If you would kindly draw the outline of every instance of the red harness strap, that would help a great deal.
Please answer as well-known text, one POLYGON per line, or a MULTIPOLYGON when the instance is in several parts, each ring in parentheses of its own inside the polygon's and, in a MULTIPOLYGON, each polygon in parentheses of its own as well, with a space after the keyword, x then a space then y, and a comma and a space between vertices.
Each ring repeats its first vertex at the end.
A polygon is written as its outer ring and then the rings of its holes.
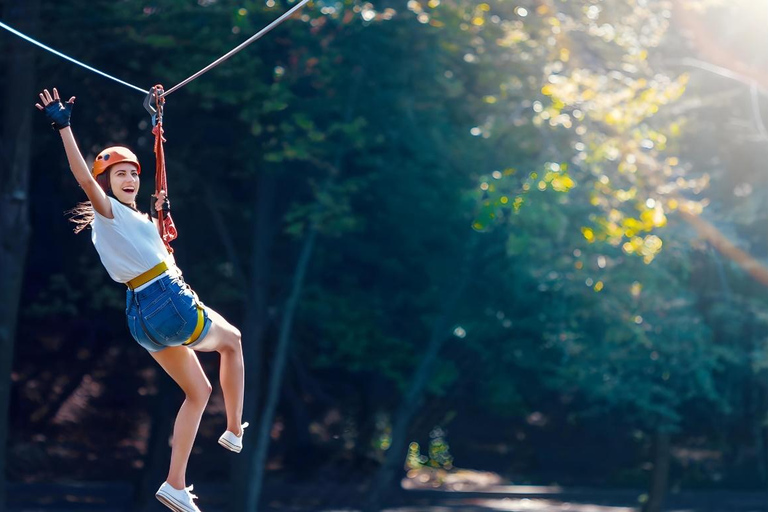
MULTIPOLYGON (((154 149, 156 160, 155 186, 156 192, 163 191, 168 194, 167 180, 163 144, 166 140, 163 136, 162 119, 162 108, 165 102, 164 97, 160 96, 162 90, 162 85, 158 85, 153 88, 153 92, 157 109, 156 124, 152 131, 155 136, 155 140, 154 149)), ((169 252, 174 253, 169 243, 176 238, 178 234, 170 213, 167 214, 161 210, 158 213, 158 222, 160 235, 169 252)))

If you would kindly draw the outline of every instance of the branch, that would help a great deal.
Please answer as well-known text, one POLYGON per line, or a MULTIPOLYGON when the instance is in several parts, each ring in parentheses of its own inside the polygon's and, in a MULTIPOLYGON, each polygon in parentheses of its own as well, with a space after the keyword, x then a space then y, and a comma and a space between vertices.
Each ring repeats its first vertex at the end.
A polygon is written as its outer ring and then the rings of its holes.
POLYGON ((758 93, 758 87, 756 83, 753 83, 750 88, 753 116, 762 140, 768 140, 768 133, 763 122, 762 117, 760 110, 759 100, 758 93))
POLYGON ((737 247, 720 232, 715 226, 693 213, 681 210, 679 212, 682 218, 697 231, 700 237, 707 241, 719 252, 733 261, 757 281, 768 287, 768 269, 761 263, 751 255, 737 247))
POLYGON ((207 204, 213 220, 216 226, 216 230, 225 249, 228 259, 232 264, 235 281, 243 285, 247 282, 240 259, 226 221, 223 218, 218 206, 217 199, 220 195, 212 190, 211 186, 203 187, 206 192, 207 204))

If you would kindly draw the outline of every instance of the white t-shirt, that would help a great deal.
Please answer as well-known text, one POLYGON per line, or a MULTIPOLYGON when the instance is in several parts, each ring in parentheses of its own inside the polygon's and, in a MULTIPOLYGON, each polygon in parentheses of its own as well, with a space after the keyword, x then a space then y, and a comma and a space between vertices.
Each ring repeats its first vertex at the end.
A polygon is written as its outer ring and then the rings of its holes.
POLYGON ((110 201, 114 218, 109 219, 94 211, 94 218, 92 222, 92 241, 104 266, 112 279, 121 283, 125 283, 147 271, 168 258, 169 254, 154 223, 147 216, 124 205, 112 197, 108 197, 110 201))

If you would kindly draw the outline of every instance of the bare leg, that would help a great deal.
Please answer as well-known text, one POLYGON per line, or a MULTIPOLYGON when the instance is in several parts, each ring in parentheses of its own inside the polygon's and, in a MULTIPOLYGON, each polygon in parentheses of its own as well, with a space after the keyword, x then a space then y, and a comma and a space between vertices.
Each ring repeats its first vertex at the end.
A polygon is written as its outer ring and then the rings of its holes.
POLYGON ((186 393, 186 398, 177 415, 173 432, 171 462, 167 482, 176 489, 182 489, 186 487, 185 475, 188 461, 198 429, 202 415, 211 393, 211 385, 204 373, 195 353, 185 346, 167 348, 151 355, 182 389, 186 393))
POLYGON ((237 435, 241 435, 241 429, 244 394, 244 365, 240 331, 229 323, 219 314, 210 308, 205 307, 212 321, 210 329, 200 344, 195 346, 194 350, 209 352, 214 351, 219 352, 221 358, 220 363, 220 381, 225 404, 227 419, 227 429, 237 435))

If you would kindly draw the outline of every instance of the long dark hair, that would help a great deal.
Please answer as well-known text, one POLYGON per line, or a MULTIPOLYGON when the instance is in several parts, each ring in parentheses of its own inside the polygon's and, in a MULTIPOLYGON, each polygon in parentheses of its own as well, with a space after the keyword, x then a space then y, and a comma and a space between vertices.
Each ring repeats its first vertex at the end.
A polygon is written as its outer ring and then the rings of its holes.
MULTIPOLYGON (((95 215, 92 203, 89 201, 79 202, 74 208, 65 212, 69 217, 69 220, 75 225, 74 232, 79 233, 89 226, 92 222, 95 215)), ((95 180, 107 195, 116 199, 112 191, 110 183, 110 176, 112 169, 107 168, 106 172, 96 176, 95 180)), ((134 209, 132 205, 125 205, 134 209)))

